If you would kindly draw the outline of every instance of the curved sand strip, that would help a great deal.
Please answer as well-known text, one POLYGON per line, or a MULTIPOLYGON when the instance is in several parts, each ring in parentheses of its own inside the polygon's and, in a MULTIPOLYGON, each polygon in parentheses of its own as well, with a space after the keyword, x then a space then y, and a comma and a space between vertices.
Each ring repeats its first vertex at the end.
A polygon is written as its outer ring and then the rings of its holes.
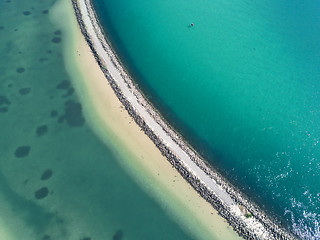
POLYGON ((115 94, 96 61, 86 41, 81 32, 70 0, 58 0, 51 12, 52 21, 60 26, 65 37, 63 54, 66 68, 72 80, 83 107, 83 111, 87 122, 105 144, 114 151, 115 155, 120 155, 119 163, 132 178, 163 210, 167 214, 185 231, 195 239, 203 240, 210 239, 215 240, 222 239, 235 240, 241 238, 209 203, 204 200, 191 186, 188 182, 183 179, 161 153, 149 138, 133 120, 115 94))
POLYGON ((176 168, 185 179, 190 182, 192 186, 224 216, 237 232, 246 238, 271 239, 290 239, 291 236, 275 225, 263 214, 241 196, 231 187, 209 169, 205 165, 179 138, 161 119, 159 116, 146 101, 140 93, 135 87, 119 63, 105 39, 98 24, 89 1, 81 0, 73 2, 78 20, 87 41, 93 51, 97 61, 101 67, 113 89, 130 114, 161 151, 176 168), (255 217, 246 218, 238 206, 237 202, 241 202, 255 217))

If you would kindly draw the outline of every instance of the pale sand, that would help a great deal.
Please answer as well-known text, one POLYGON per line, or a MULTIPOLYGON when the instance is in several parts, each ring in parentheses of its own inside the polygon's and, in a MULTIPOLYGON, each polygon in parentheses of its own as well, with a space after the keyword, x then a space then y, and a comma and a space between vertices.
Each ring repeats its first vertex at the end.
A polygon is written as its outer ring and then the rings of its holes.
POLYGON ((0 198, 1 213, 0 222, 0 240, 13 240, 22 239, 24 235, 25 234, 31 234, 28 231, 23 234, 22 231, 17 231, 18 226, 21 226, 21 222, 17 221, 12 221, 11 214, 11 208, 7 208, 6 200, 4 200, 1 196, 0 198))
POLYGON ((128 171, 135 181, 139 184, 158 201, 165 210, 176 219, 178 223, 195 236, 200 239, 241 239, 217 212, 188 184, 161 154, 160 152, 151 141, 139 128, 124 109, 112 90, 93 57, 79 29, 72 7, 71 2, 67 0, 62 0, 55 6, 59 9, 53 17, 56 22, 66 17, 59 17, 59 14, 71 16, 68 22, 60 22, 61 27, 63 27, 67 40, 64 44, 65 47, 64 54, 67 70, 72 76, 76 91, 80 98, 82 103, 85 116, 87 120, 99 137, 110 146, 110 136, 113 140, 112 144, 116 153, 122 155, 123 162, 121 162, 122 166, 128 171), (125 149, 125 152, 119 152, 120 149, 125 149))
POLYGON ((4 222, 4 220, 0 220, 0 240, 11 240, 15 239, 11 234, 11 232, 4 222))

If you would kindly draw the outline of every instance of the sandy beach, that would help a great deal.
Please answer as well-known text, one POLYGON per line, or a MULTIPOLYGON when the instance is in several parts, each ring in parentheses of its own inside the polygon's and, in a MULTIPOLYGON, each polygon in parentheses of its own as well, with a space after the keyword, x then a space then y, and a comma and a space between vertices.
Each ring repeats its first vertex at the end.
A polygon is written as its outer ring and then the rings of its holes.
POLYGON ((55 7, 56 11, 52 16, 53 20, 59 24, 59 14, 67 14, 70 18, 67 24, 60 22, 60 26, 68 33, 64 54, 66 68, 73 80, 76 90, 82 102, 86 118, 96 133, 105 143, 110 145, 110 136, 112 136, 115 154, 123 155, 121 164, 138 184, 158 202, 166 212, 174 218, 185 229, 198 239, 233 239, 239 237, 229 224, 239 233, 246 238, 272 239, 280 237, 291 239, 284 232, 230 186, 203 163, 188 147, 162 120, 135 87, 107 43, 97 23, 89 2, 84 0, 73 1, 77 18, 72 13, 72 4, 61 0, 55 7), (254 215, 249 218, 245 217, 237 202, 245 205, 254 215), (76 20, 80 21, 83 32, 81 32, 76 20), (219 209, 220 217, 212 205, 219 209), (103 72, 100 68, 95 58, 100 62, 103 72), (90 51, 88 44, 92 47, 90 51), (95 51, 92 55, 91 50, 95 51))
POLYGON ((303 52, 298 46, 305 46, 305 41, 319 37, 315 30, 292 39, 291 33, 296 33, 297 23, 311 28, 317 20, 315 6, 309 7, 297 18, 295 9, 302 6, 286 2, 280 12, 278 6, 242 1, 230 5, 222 1, 209 2, 194 9, 194 1, 132 1, 78 0, 28 1, 20 2, 7 0, 3 3, 0 28, 3 38, 0 48, 3 54, 0 99, 0 122, 2 126, 0 174, 0 240, 71 239, 151 239, 155 240, 228 239, 279 239, 283 240, 316 238, 319 232, 316 197, 317 189, 316 159, 317 129, 317 95, 315 90, 317 65, 309 59, 315 58, 316 46, 310 45, 303 52), (284 16, 292 21, 278 22, 284 16), (302 63, 309 63, 307 68, 299 67, 302 63))
POLYGON ((140 128, 129 115, 114 93, 96 62, 80 30, 70 1, 65 1, 61 0, 55 7, 55 15, 53 20, 59 22, 59 14, 68 14, 70 17, 68 24, 59 23, 64 27, 66 33, 71 33, 66 37, 70 40, 65 45, 65 52, 64 56, 67 68, 70 74, 73 78, 77 93, 82 101, 86 118, 92 127, 101 139, 105 141, 112 136, 114 146, 121 145, 125 151, 116 153, 125 156, 121 159, 129 160, 121 163, 123 167, 130 173, 134 181, 138 182, 142 188, 156 199, 167 212, 175 218, 178 223, 199 239, 237 239, 241 238, 234 232, 227 222, 189 185, 162 155, 149 138, 142 132, 140 128))

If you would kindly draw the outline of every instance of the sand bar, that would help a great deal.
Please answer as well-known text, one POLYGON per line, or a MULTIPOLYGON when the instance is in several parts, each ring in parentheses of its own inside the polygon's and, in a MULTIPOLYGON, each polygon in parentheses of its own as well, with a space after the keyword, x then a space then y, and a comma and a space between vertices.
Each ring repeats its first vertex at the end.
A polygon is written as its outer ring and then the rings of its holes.
POLYGON ((81 101, 86 120, 101 139, 110 147, 110 139, 112 139, 111 147, 118 150, 121 145, 121 152, 116 151, 115 154, 125 155, 119 159, 122 166, 145 191, 158 202, 161 207, 184 229, 197 239, 228 239, 232 240, 241 239, 238 235, 220 215, 185 181, 166 159, 147 136, 142 132, 140 127, 135 123, 124 108, 122 104, 116 96, 94 58, 80 30, 70 1, 66 0, 60 0, 54 7, 51 12, 53 21, 58 24, 63 31, 65 37, 64 46, 64 56, 66 68, 70 75, 77 93, 81 101))
MULTIPOLYGON (((219 214, 225 218, 239 234, 246 238, 267 239, 291 239, 292 237, 267 218, 262 212, 258 210, 222 179, 204 164, 204 163, 162 120, 160 116, 155 112, 136 88, 107 43, 100 29, 89 1, 82 0, 78 1, 73 1, 74 8, 83 33, 94 54, 94 55, 109 83, 118 97, 129 113, 162 153, 169 161, 180 173, 200 194, 204 198, 213 206, 218 210, 219 214), (254 217, 246 218, 239 206, 239 201, 254 217)), ((135 134, 131 137, 135 138, 135 134)))

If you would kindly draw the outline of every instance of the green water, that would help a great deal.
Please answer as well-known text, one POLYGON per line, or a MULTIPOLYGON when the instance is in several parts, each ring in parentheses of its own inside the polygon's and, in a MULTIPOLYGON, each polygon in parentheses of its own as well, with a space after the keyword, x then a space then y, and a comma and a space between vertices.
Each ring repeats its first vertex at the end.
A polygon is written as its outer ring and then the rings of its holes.
POLYGON ((110 137, 110 144, 105 145, 91 130, 83 113, 83 108, 64 65, 62 48, 67 33, 49 21, 50 10, 56 1, 50 0, 19 1, 15 0, 0 0, 0 74, 0 220, 5 224, 0 226, 0 232, 7 232, 13 239, 34 240, 66 240, 70 239, 89 240, 111 239, 115 240, 136 239, 173 239, 195 239, 194 235, 189 233, 188 227, 178 224, 164 208, 140 187, 120 165, 123 157, 131 158, 122 146, 115 146, 111 144, 116 141, 110 137))
POLYGON ((318 145, 320 132, 319 85, 320 70, 319 66, 320 40, 320 4, 317 0, 305 2, 297 0, 269 1, 213 1, 179 0, 169 1, 149 0, 94 0, 94 5, 108 37, 127 68, 139 86, 166 118, 203 156, 235 185, 241 189, 253 200, 303 239, 319 239, 320 201, 319 185, 320 179, 320 153, 318 145))

